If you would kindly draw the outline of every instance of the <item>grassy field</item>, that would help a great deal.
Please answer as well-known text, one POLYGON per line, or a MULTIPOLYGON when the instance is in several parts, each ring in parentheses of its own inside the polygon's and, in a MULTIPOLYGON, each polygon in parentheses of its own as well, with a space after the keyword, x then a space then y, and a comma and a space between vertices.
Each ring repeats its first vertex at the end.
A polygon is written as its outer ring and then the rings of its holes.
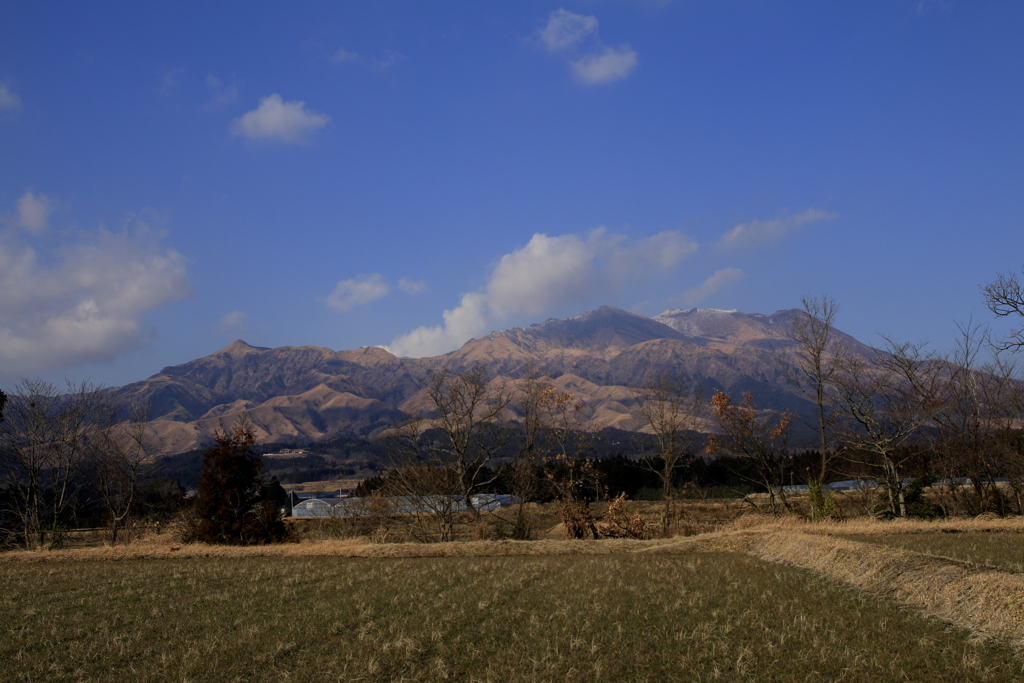
POLYGON ((972 640, 967 634, 802 570, 731 553, 686 553, 674 555, 630 554, 579 556, 379 558, 301 557, 218 557, 166 560, 8 562, 0 564, 0 676, 5 680, 267 680, 664 681, 744 680, 749 681, 1020 681, 1024 666, 1008 647, 972 640))
POLYGON ((1024 573, 1024 533, 1004 533, 965 532, 961 533, 931 533, 876 535, 850 535, 850 539, 875 543, 897 548, 991 566, 1013 572, 1024 573))

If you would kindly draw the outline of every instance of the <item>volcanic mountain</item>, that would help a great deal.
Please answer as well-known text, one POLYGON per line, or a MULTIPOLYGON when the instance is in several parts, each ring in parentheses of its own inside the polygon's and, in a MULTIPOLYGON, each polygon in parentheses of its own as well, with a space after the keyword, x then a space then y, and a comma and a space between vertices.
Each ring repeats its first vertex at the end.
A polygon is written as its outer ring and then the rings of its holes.
MULTIPOLYGON (((468 342, 457 350, 441 356, 415 359, 397 357, 376 346, 338 352, 315 346, 267 348, 251 346, 239 340, 207 357, 164 369, 152 377, 116 390, 120 400, 145 402, 163 453, 180 452, 208 444, 216 430, 246 411, 260 441, 316 439, 338 434, 373 435, 408 413, 429 411, 422 389, 430 373, 446 368, 456 372, 481 364, 496 381, 512 381, 532 372, 547 377, 555 387, 575 393, 590 426, 636 430, 643 426, 633 391, 653 372, 683 373, 704 380, 708 392, 717 388, 735 396, 750 390, 759 406, 807 413, 811 406, 787 380, 779 359, 794 345, 789 336, 797 309, 766 315, 707 309, 670 310, 652 318, 607 306, 577 316, 496 332, 468 342)), ((868 353, 871 349, 845 334, 837 333, 837 341, 855 353, 868 353)))

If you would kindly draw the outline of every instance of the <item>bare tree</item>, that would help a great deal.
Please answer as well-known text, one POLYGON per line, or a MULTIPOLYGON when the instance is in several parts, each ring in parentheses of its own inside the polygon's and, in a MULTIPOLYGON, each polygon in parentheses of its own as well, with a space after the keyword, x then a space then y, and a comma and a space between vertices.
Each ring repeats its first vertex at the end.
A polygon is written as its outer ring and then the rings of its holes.
POLYGON ((92 458, 95 476, 95 486, 107 510, 111 534, 110 543, 116 545, 119 533, 126 523, 135 503, 140 479, 153 465, 148 438, 148 411, 145 406, 138 404, 130 407, 127 421, 110 425, 96 434, 92 440, 92 458))
POLYGON ((959 335, 955 349, 945 359, 945 366, 939 376, 938 386, 942 408, 934 417, 934 448, 939 456, 939 466, 944 476, 943 488, 948 495, 973 515, 988 511, 1006 515, 1008 502, 997 482, 998 478, 1014 468, 1005 436, 1013 432, 1018 412, 1020 385, 1015 378, 1016 366, 997 355, 994 359, 984 361, 983 354, 989 334, 973 321, 958 324, 959 335))
MULTIPOLYGON (((713 415, 717 418, 722 434, 711 434, 707 444, 707 453, 712 454, 722 452, 743 458, 751 465, 755 476, 750 479, 767 490, 771 514, 778 514, 777 492, 781 492, 783 468, 788 452, 789 429, 794 416, 789 413, 777 413, 773 411, 758 411, 750 392, 746 392, 741 402, 737 403, 721 391, 716 391, 711 400, 713 415)), ((780 500, 785 507, 790 507, 783 494, 780 500)))
MULTIPOLYGON (((1016 274, 1012 273, 998 273, 995 281, 980 287, 987 306, 997 317, 1024 316, 1024 291, 1016 274)), ((995 343, 996 347, 1001 350, 1019 350, 1024 348, 1024 328, 1017 328, 1012 330, 1007 337, 995 343)))
POLYGON ((591 443, 591 434, 583 425, 581 417, 583 406, 571 392, 559 392, 552 388, 545 393, 540 404, 541 423, 550 442, 550 453, 547 464, 548 479, 556 491, 560 504, 563 523, 567 537, 580 539, 590 534, 595 540, 599 535, 589 504, 588 489, 597 487, 598 479, 592 460, 585 457, 586 450, 591 443))
POLYGON ((844 351, 842 346, 836 343, 834 323, 839 307, 835 300, 826 295, 819 298, 804 297, 801 301, 803 311, 793 320, 789 338, 795 343, 793 350, 784 357, 783 368, 789 381, 815 404, 816 412, 815 428, 818 433, 820 457, 818 469, 809 483, 820 488, 825 484, 829 471, 829 463, 835 453, 829 435, 834 418, 832 385, 843 360, 844 351))
POLYGON ((65 393, 59 392, 56 385, 42 380, 22 379, 9 397, 4 421, 0 425, 0 475, 4 486, 12 497, 12 512, 19 521, 23 541, 27 547, 56 547, 61 544, 64 530, 73 522, 74 505, 90 473, 93 444, 89 442, 115 421, 116 413, 105 390, 88 382, 75 385, 68 383, 65 393))
POLYGON ((478 365, 464 372, 453 372, 446 369, 429 374, 425 388, 433 413, 430 417, 411 416, 384 435, 384 444, 390 455, 392 466, 387 479, 386 494, 407 499, 411 512, 428 515, 435 525, 437 537, 444 541, 453 539, 456 513, 465 508, 476 520, 481 514, 473 502, 473 495, 498 477, 490 467, 495 456, 507 443, 509 430, 502 422, 511 401, 511 392, 504 387, 492 386, 484 368, 478 365))
POLYGON ((511 401, 511 392, 504 387, 492 387, 484 366, 478 365, 458 374, 444 369, 428 376, 426 392, 437 415, 424 421, 426 428, 438 431, 441 438, 433 440, 426 446, 431 452, 430 459, 440 463, 454 475, 466 506, 476 518, 480 512, 472 505, 471 496, 482 486, 492 483, 497 476, 488 467, 494 457, 504 446, 507 440, 507 430, 501 422, 511 401))
POLYGON ((520 416, 521 442, 511 465, 513 469, 513 491, 523 502, 519 505, 515 528, 527 523, 524 502, 544 487, 553 492, 558 500, 566 535, 571 538, 597 537, 598 531, 589 506, 589 491, 597 488, 597 474, 592 462, 584 456, 592 442, 591 433, 580 418, 584 407, 571 392, 561 391, 528 372, 526 377, 517 383, 517 395, 513 405, 520 416))
POLYGON ((843 416, 837 427, 839 439, 847 446, 847 457, 850 462, 878 473, 886 486, 890 513, 902 517, 907 515, 903 481, 905 466, 915 453, 908 447, 924 426, 936 418, 944 409, 939 383, 943 364, 925 356, 920 345, 895 342, 886 338, 886 350, 877 352, 873 358, 867 359, 852 355, 847 358, 836 380, 837 392, 843 416))
POLYGON ((662 533, 668 537, 675 517, 674 478, 679 467, 691 456, 699 421, 704 408, 703 383, 687 377, 674 377, 664 373, 652 373, 641 387, 632 392, 640 404, 641 414, 657 440, 659 464, 648 460, 643 461, 661 480, 664 505, 662 520, 662 533))
POLYGON ((545 421, 545 409, 554 391, 550 385, 537 377, 532 368, 517 382, 515 398, 511 404, 520 417, 520 440, 515 456, 508 466, 511 471, 511 492, 519 500, 512 523, 514 539, 527 540, 533 537, 533 526, 527 505, 537 497, 542 488, 542 476, 540 471, 546 459, 548 440, 546 433, 548 426, 545 421))
POLYGON ((462 482, 446 456, 447 452, 424 443, 423 419, 411 417, 387 432, 382 440, 390 456, 391 466, 379 492, 389 503, 390 512, 411 514, 414 535, 421 541, 438 540, 443 543, 453 540, 456 514, 459 510, 458 497, 463 490, 462 482))

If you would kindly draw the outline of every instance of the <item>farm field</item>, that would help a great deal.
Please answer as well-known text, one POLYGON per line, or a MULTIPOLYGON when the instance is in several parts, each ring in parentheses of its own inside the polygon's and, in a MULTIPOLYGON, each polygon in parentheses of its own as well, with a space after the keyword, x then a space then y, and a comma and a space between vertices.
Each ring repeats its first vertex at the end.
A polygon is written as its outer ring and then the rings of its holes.
POLYGON ((385 557, 219 556, 156 560, 9 562, 0 563, 1 678, 5 680, 291 680, 660 681, 818 681, 940 680, 1017 681, 1024 677, 1024 664, 1008 646, 971 638, 970 634, 810 572, 733 552, 684 552, 668 555, 643 552, 596 555, 475 557, 385 557))
POLYGON ((862 541, 984 565, 1019 573, 1024 572, 1024 533, 961 532, 961 533, 935 533, 864 535, 853 535, 848 537, 854 540, 862 541))

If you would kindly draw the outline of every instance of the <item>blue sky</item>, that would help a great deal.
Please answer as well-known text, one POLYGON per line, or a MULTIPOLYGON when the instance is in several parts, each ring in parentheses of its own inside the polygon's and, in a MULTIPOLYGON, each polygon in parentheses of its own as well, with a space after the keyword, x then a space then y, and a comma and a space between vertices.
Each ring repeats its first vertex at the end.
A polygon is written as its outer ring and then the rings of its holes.
POLYGON ((699 306, 767 313, 798 306, 802 296, 828 293, 841 304, 839 327, 872 344, 880 332, 946 349, 952 345, 955 319, 990 321, 977 287, 1024 263, 1024 3, 897 0, 848 3, 702 0, 682 1, 271 3, 19 3, 0 0, 0 387, 27 375, 123 384, 214 351, 239 337, 255 345, 386 346, 403 355, 434 354, 491 331, 611 304, 652 316, 668 308, 699 306))

